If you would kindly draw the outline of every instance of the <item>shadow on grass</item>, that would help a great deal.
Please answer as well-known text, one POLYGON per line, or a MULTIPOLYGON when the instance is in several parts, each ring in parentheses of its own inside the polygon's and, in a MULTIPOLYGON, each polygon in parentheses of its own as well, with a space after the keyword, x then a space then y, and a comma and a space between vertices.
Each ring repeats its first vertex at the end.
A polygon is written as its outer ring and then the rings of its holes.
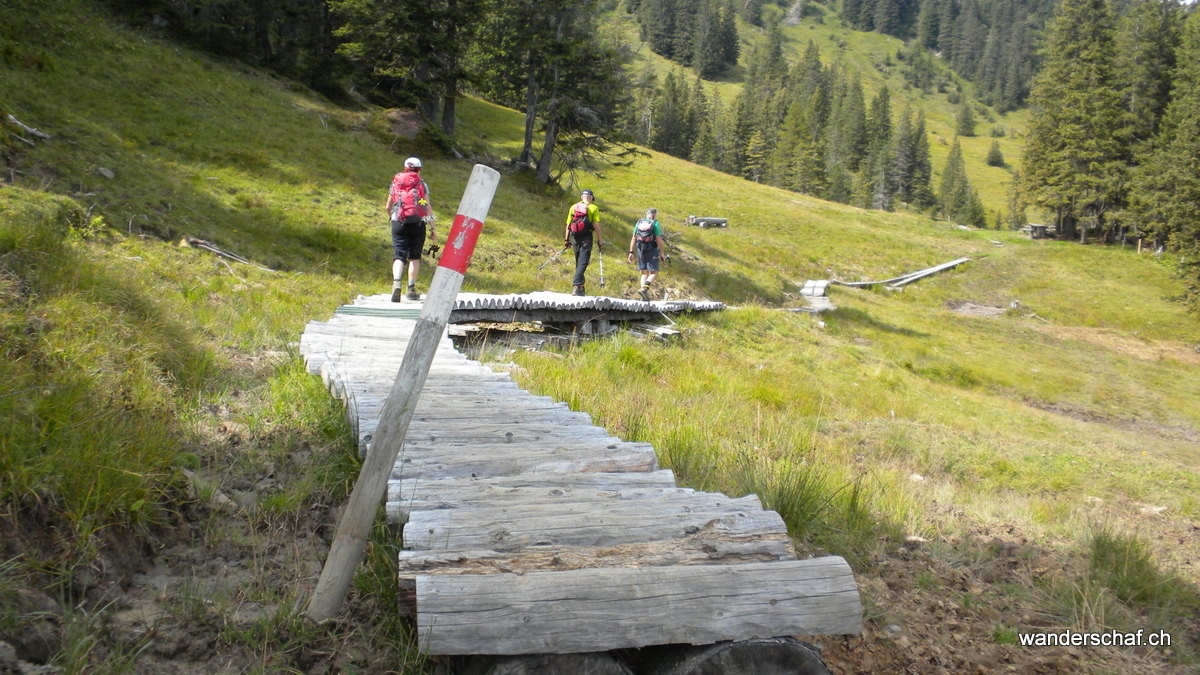
POLYGON ((902 327, 881 321, 861 310, 849 308, 841 308, 827 316, 827 320, 837 328, 841 324, 857 326, 914 338, 926 338, 931 336, 927 333, 913 330, 909 328, 902 327))

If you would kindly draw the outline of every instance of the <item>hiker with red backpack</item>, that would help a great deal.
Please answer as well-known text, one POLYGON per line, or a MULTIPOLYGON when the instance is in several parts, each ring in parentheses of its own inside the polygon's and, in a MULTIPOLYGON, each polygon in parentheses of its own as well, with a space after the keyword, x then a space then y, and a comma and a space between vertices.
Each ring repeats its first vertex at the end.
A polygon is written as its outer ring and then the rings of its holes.
POLYGON ((436 234, 433 223, 435 219, 429 199, 429 188, 420 176, 422 165, 420 158, 410 157, 404 161, 404 171, 395 175, 390 188, 386 208, 390 219, 394 258, 392 266, 393 286, 391 302, 399 302, 405 298, 418 301, 421 297, 416 293, 415 286, 418 275, 422 250, 426 236, 426 225, 431 242, 436 242, 436 234), (407 294, 402 294, 403 269, 406 262, 409 264, 407 294))
POLYGON ((594 204, 594 194, 589 188, 581 192, 581 200, 570 207, 567 216, 564 243, 573 247, 576 264, 572 295, 585 296, 585 273, 590 260, 593 241, 602 256, 602 239, 599 208, 594 204))
POLYGON ((662 231, 655 208, 649 208, 644 217, 638 220, 635 224, 629 247, 628 258, 631 263, 636 261, 637 268, 641 273, 641 283, 639 294, 642 300, 649 301, 649 290, 658 273, 661 261, 665 259, 665 244, 662 238, 662 231))

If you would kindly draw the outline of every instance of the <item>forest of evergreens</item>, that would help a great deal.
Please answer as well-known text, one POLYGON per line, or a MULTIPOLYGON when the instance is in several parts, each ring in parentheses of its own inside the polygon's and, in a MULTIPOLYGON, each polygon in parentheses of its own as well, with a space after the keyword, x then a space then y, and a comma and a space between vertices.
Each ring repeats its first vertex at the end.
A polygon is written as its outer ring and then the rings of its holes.
POLYGON ((525 144, 515 163, 551 183, 630 150, 634 142, 751 180, 870 209, 914 208, 975 226, 1023 226, 1028 218, 1050 218, 1061 236, 1112 242, 1137 236, 1176 256, 1194 298, 1200 295, 1199 168, 1198 20, 1190 5, 1179 0, 848 0, 820 3, 798 0, 775 7, 724 0, 635 0, 625 3, 554 0, 445 0, 400 4, 376 0, 112 0, 110 4, 128 19, 294 78, 335 99, 361 97, 382 105, 415 107, 428 121, 432 141, 453 144, 456 96, 468 92, 526 113, 525 144), (957 140, 942 166, 932 167, 923 110, 897 103, 886 86, 867 95, 858 72, 811 42, 797 57, 784 48, 783 27, 807 20, 819 3, 822 17, 838 16, 847 27, 899 37, 907 42, 894 56, 907 88, 943 95, 958 108, 957 135, 975 136, 976 111, 1031 108, 1023 158, 1005 157, 994 143, 987 164, 1014 168, 1013 190, 1006 213, 989 217, 967 177, 957 140), (662 76, 638 77, 628 66, 632 49, 599 30, 605 14, 630 12, 650 50, 679 66, 662 76), (724 101, 709 79, 737 66, 740 83, 736 95, 724 101), (947 77, 948 68, 969 85, 947 77))

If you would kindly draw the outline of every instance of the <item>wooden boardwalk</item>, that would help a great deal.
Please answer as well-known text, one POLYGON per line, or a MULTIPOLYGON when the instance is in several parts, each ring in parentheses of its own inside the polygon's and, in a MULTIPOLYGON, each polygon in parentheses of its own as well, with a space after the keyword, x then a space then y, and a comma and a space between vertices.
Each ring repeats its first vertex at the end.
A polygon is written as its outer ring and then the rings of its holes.
MULTIPOLYGON (((861 604, 851 571, 841 557, 796 560, 782 519, 752 496, 736 498, 677 487, 672 472, 660 469, 652 446, 618 439, 563 403, 523 391, 507 376, 464 357, 443 337, 388 487, 388 519, 404 524, 399 586, 403 604, 416 615, 421 648, 429 654, 564 654, 663 644, 701 644, 774 636, 860 632, 861 604)), ((402 315, 399 308, 391 313, 340 311, 327 322, 309 322, 300 346, 310 371, 320 374, 346 405, 363 448, 369 443, 400 364, 415 317, 402 315)), ((388 307, 386 295, 358 299, 353 308, 388 307)))

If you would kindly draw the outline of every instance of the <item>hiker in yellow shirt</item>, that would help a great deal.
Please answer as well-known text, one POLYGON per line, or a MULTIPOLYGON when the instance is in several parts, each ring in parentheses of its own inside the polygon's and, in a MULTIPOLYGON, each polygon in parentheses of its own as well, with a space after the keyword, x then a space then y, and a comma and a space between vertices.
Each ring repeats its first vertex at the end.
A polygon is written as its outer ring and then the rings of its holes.
POLYGON ((582 191, 580 201, 572 205, 568 211, 564 236, 564 243, 572 246, 574 252, 576 265, 572 295, 585 296, 585 273, 590 260, 594 234, 595 245, 601 254, 603 245, 599 209, 594 203, 594 194, 589 188, 582 191))

